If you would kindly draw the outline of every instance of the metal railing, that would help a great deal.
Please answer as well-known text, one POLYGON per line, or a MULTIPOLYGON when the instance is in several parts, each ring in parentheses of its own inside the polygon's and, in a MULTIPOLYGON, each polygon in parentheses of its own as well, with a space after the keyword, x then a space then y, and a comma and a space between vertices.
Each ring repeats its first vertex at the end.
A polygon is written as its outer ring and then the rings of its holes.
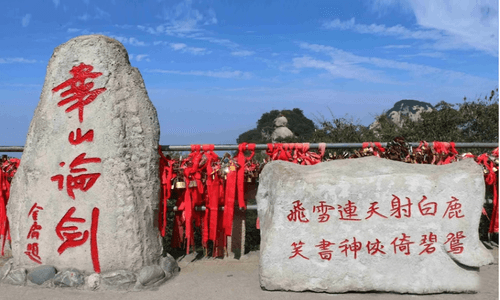
MULTIPOLYGON (((455 143, 455 148, 494 148, 498 147, 498 143, 455 143)), ((339 148, 351 149, 354 148, 362 148, 363 143, 326 143, 326 149, 339 148)), ((161 145, 161 151, 191 151, 191 145, 161 145)), ((0 152, 23 152, 25 146, 0 146, 0 152)), ((234 144, 232 145, 214 145, 214 151, 231 150, 238 150, 238 144, 234 144)), ((267 150, 268 148, 267 144, 256 144, 255 150, 267 150)), ((310 149, 319 149, 319 143, 312 143, 308 145, 310 149)), ((410 142, 409 145, 413 147, 418 147, 419 142, 410 142)), ((388 142, 381 142, 382 147, 387 147, 388 142)), ((433 142, 428 142, 429 146, 433 146, 433 142)))
MULTIPOLYGON (((498 147, 498 143, 455 143, 455 148, 494 148, 498 147)), ((328 149, 337 149, 342 148, 346 149, 359 148, 363 148, 363 143, 326 143, 325 148, 328 149)), ((191 145, 160 145, 162 151, 191 151, 191 145)), ((0 152, 23 152, 24 148, 23 146, 0 146, 0 152)), ((214 151, 233 150, 238 150, 238 145, 214 145, 214 151)), ((255 150, 268 150, 268 145, 266 144, 256 144, 255 150)), ((308 145, 310 149, 318 149, 320 144, 318 143, 312 143, 308 145)), ((205 211, 207 207, 203 206, 196 206, 194 211, 205 211)), ((257 205, 248 205, 246 209, 249 210, 257 210, 257 205)), ((420 142, 410 142, 409 145, 413 147, 418 147, 420 142)), ((382 147, 387 147, 388 142, 380 143, 382 147)), ((176 205, 173 210, 178 212, 178 208, 176 205)), ((428 142, 429 146, 433 146, 433 142, 428 142)), ((224 210, 224 207, 220 207, 219 210, 224 210)))

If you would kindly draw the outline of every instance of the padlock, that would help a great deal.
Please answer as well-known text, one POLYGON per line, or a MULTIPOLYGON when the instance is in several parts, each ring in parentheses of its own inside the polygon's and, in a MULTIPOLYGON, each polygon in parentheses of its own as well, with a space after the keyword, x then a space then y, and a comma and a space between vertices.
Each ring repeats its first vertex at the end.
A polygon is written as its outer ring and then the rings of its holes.
POLYGON ((181 189, 186 187, 186 186, 185 182, 181 181, 180 181, 176 182, 176 183, 175 187, 181 189))

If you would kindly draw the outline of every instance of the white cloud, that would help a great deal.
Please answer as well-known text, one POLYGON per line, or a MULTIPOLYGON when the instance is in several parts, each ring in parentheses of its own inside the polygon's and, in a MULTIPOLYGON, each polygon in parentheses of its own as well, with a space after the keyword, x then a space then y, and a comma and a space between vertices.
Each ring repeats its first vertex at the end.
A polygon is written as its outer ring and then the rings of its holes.
POLYGON ((28 59, 17 57, 15 58, 0 58, 0 64, 20 63, 36 63, 37 61, 32 59, 28 59))
POLYGON ((141 61, 144 60, 149 62, 150 61, 149 58, 146 58, 150 55, 144 54, 138 54, 138 56, 137 54, 135 58, 137 61, 141 61))
POLYGON ((170 46, 173 50, 179 50, 183 49, 187 47, 187 45, 182 43, 171 43, 170 46))
POLYGON ((405 0, 372 0, 367 3, 371 6, 372 11, 377 12, 379 13, 379 17, 387 14, 396 8, 397 8, 401 11, 406 13, 411 12, 411 8, 409 4, 409 1, 405 0))
POLYGON ((195 55, 203 55, 212 53, 205 48, 194 47, 190 47, 183 43, 171 43, 160 41, 156 41, 155 40, 154 45, 164 44, 162 45, 169 45, 171 49, 175 50, 173 51, 178 51, 182 53, 189 53, 195 55))
POLYGON ((417 57, 419 56, 423 57, 440 58, 445 58, 445 57, 444 53, 440 52, 419 52, 421 53, 411 54, 402 54, 397 56, 402 57, 409 57, 407 58, 413 57, 417 57))
POLYGON ((211 7, 204 12, 200 12, 200 10, 193 8, 193 0, 184 0, 172 7, 164 7, 161 16, 165 21, 165 23, 154 27, 149 27, 141 26, 140 29, 152 34, 165 34, 178 36, 182 36, 202 31, 202 26, 214 25, 218 23, 215 11, 211 7))
POLYGON ((428 0, 409 1, 416 18, 418 25, 427 28, 440 30, 449 35, 449 38, 440 40, 433 46, 437 49, 443 49, 470 48, 486 52, 491 55, 498 56, 498 48, 499 38, 498 34, 499 20, 498 1, 492 0, 462 1, 428 0))
POLYGON ((31 14, 27 14, 23 17, 21 22, 23 27, 27 27, 29 25, 31 18, 31 14))
POLYGON ((438 40, 443 38, 443 34, 436 30, 418 30, 414 31, 410 30, 399 24, 391 27, 387 27, 384 25, 375 24, 367 25, 363 24, 359 24, 355 22, 355 18, 354 17, 347 21, 340 21, 340 19, 336 19, 332 21, 328 21, 323 23, 323 27, 327 29, 354 30, 353 31, 364 34, 371 34, 387 36, 393 36, 404 39, 425 39, 438 40))
POLYGON ((108 19, 110 16, 110 14, 96 6, 95 8, 96 12, 94 19, 108 19))
POLYGON ((251 78, 251 73, 247 72, 237 71, 187 71, 169 70, 155 69, 147 70, 147 72, 153 73, 174 74, 181 75, 204 76, 218 78, 222 78, 229 79, 233 78, 240 79, 247 79, 251 78))
POLYGON ((133 37, 128 37, 130 38, 119 36, 110 36, 125 45, 140 46, 147 46, 148 44, 135 38, 133 37))
POLYGON ((244 57, 245 56, 250 56, 254 54, 256 52, 244 50, 240 50, 242 51, 237 51, 231 52, 231 55, 236 56, 244 57))
MULTIPOLYGON (((449 82, 456 81, 461 83, 487 81, 494 85, 494 82, 485 78, 469 75, 462 72, 451 71, 429 66, 373 57, 360 56, 329 46, 305 43, 300 43, 299 47, 315 52, 329 55, 332 61, 320 61, 307 56, 293 59, 294 67, 298 69, 305 68, 313 68, 326 70, 334 76, 347 78, 358 79, 362 81, 375 82, 385 82, 390 83, 390 80, 384 78, 384 73, 378 70, 372 70, 363 66, 370 65, 378 68, 393 69, 406 71, 413 77, 425 78, 427 80, 432 80, 431 78, 449 82)), ((394 79, 392 83, 403 83, 394 79)))
POLYGON ((150 59, 147 57, 150 55, 144 54, 139 54, 135 55, 133 54, 129 54, 129 60, 132 61, 134 60, 138 62, 143 61, 150 62, 150 59))
POLYGON ((342 78, 353 79, 358 80, 364 82, 377 82, 381 83, 385 82, 389 82, 389 80, 384 78, 382 72, 370 70, 362 67, 357 66, 352 64, 350 65, 314 59, 308 56, 303 56, 305 57, 293 58, 293 66, 298 69, 308 68, 319 69, 323 69, 329 72, 333 76, 337 78, 342 78))
POLYGON ((87 13, 77 17, 78 19, 83 21, 87 21, 91 19, 108 19, 110 18, 110 14, 107 12, 96 6, 94 9, 95 10, 95 14, 93 16, 87 13))
POLYGON ((186 37, 192 38, 198 40, 206 41, 211 43, 220 45, 226 47, 230 49, 235 49, 239 47, 239 44, 238 44, 227 39, 222 39, 210 37, 201 36, 197 36, 192 35, 186 37))
POLYGON ((60 0, 53 0, 53 2, 56 9, 59 5, 60 3, 60 0))
POLYGON ((382 48, 389 49, 400 49, 409 48, 412 46, 410 45, 387 45, 382 48))
POLYGON ((498 56, 499 34, 498 36, 499 20, 498 0, 455 1, 447 0, 374 0, 370 2, 375 11, 386 13, 388 9, 399 7, 414 14, 419 29, 415 30, 409 29, 399 25, 388 27, 376 24, 367 25, 356 23, 354 18, 344 21, 337 19, 323 23, 323 28, 343 30, 351 30, 359 33, 389 36, 405 39, 430 40, 433 41, 422 45, 422 48, 429 48, 437 50, 452 50, 456 49, 481 51, 493 56, 498 56))
POLYGON ((76 17, 79 19, 85 21, 89 20, 91 17, 89 14, 85 13, 86 14, 76 17))

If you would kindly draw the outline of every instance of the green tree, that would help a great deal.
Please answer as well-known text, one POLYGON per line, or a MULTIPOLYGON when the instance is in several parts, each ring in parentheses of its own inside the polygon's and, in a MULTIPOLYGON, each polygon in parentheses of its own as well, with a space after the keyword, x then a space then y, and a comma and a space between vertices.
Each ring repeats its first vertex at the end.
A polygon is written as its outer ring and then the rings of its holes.
MULTIPOLYGON (((304 116, 303 111, 297 107, 291 110, 272 110, 263 114, 257 122, 257 127, 241 134, 237 139, 237 143, 247 142, 248 143, 267 143, 271 142, 270 136, 274 130, 274 120, 281 115, 285 116, 288 121, 287 127, 292 131, 297 138, 296 139, 286 140, 292 142, 303 142, 310 141, 315 130, 315 125, 313 121, 304 116)), ((285 142, 284 140, 279 142, 285 142)))

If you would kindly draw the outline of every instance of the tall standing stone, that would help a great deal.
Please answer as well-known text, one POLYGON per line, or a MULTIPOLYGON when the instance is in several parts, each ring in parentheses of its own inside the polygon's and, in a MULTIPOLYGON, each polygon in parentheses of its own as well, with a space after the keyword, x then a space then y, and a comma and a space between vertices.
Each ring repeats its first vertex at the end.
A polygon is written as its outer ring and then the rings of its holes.
POLYGON ((260 265, 260 285, 269 290, 313 291, 337 293, 351 291, 376 291, 423 294, 445 292, 470 292, 479 290, 479 267, 493 262, 493 257, 479 241, 478 230, 485 190, 482 168, 471 159, 443 166, 409 164, 372 157, 349 160, 338 160, 310 166, 302 166, 286 162, 278 161, 267 164, 260 175, 257 199, 261 230, 260 265))
POLYGON ((57 269, 74 268, 87 272, 102 272, 119 269, 138 271, 144 266, 157 263, 161 254, 161 247, 153 220, 159 193, 158 160, 159 125, 156 110, 148 97, 142 77, 136 68, 131 67, 126 50, 119 41, 99 35, 77 37, 56 48, 49 62, 41 97, 30 126, 20 166, 12 185, 12 192, 8 207, 8 215, 11 225, 12 247, 15 267, 35 267, 41 264, 54 265, 57 269))

